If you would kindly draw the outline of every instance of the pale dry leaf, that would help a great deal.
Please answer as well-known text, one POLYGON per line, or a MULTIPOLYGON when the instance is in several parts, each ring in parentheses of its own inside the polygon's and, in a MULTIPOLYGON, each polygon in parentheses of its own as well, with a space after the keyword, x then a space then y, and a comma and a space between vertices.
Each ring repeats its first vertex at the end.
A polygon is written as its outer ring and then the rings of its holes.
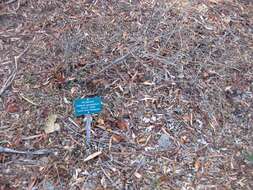
POLYGON ((140 173, 136 172, 135 171, 134 176, 139 179, 143 177, 142 176, 140 173))
POLYGON ((97 122, 98 122, 99 125, 104 125, 105 123, 105 121, 101 118, 99 118, 97 122))
POLYGON ((60 129, 60 125, 57 123, 56 122, 57 116, 56 114, 52 114, 47 117, 44 129, 45 133, 49 134, 50 133, 57 131, 61 130, 60 129))
POLYGON ((194 164, 195 170, 198 171, 201 166, 201 164, 199 160, 197 159, 194 164))
POLYGON ((96 152, 90 155, 86 158, 85 157, 84 162, 86 162, 90 160, 95 158, 101 154, 103 153, 101 151, 97 151, 99 152, 96 152))
POLYGON ((222 0, 208 0, 208 2, 215 3, 216 4, 222 2, 222 0))
POLYGON ((112 141, 118 143, 126 140, 125 139, 123 136, 119 135, 113 134, 111 138, 112 138, 112 141))
POLYGON ((185 120, 183 121, 187 123, 191 121, 191 116, 188 114, 186 114, 182 116, 182 119, 185 120))
POLYGON ((186 144, 188 141, 187 135, 186 137, 185 135, 181 137, 180 140, 181 144, 186 144))
POLYGON ((208 6, 205 4, 200 4, 197 6, 197 10, 201 13, 206 13, 208 10, 208 6))
POLYGON ((127 32, 123 32, 123 39, 127 39, 128 37, 128 33, 127 32))
POLYGON ((175 5, 175 9, 176 8, 180 10, 183 10, 190 6, 191 4, 192 3, 188 0, 179 0, 181 1, 176 1, 175 5))
POLYGON ((149 86, 155 85, 155 83, 148 81, 144 81, 143 84, 149 86))
POLYGON ((146 138, 144 137, 142 137, 137 140, 138 144, 144 144, 146 142, 146 138))
POLYGON ((71 104, 71 103, 64 95, 63 100, 63 102, 66 104, 71 104))
POLYGON ((105 190, 107 187, 107 185, 106 180, 104 176, 103 175, 101 181, 100 179, 101 184, 105 190))
POLYGON ((71 93, 71 95, 73 95, 77 94, 78 90, 78 88, 76 87, 72 87, 70 91, 71 93))

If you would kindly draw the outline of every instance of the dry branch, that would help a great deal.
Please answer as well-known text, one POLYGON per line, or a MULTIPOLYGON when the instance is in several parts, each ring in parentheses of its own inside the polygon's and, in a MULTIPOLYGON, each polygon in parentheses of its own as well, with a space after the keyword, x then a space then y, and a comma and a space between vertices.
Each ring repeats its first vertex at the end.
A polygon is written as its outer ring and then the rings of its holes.
POLYGON ((49 154, 56 153, 56 152, 52 150, 44 149, 33 151, 19 151, 14 149, 8 148, 7 148, 0 146, 0 153, 15 154, 19 154, 34 155, 45 155, 49 154))
POLYGON ((30 44, 26 49, 17 56, 14 57, 14 69, 12 73, 4 83, 1 89, 0 90, 0 96, 2 96, 5 90, 10 87, 12 83, 16 76, 18 69, 18 62, 21 57, 28 51, 32 44, 30 44))

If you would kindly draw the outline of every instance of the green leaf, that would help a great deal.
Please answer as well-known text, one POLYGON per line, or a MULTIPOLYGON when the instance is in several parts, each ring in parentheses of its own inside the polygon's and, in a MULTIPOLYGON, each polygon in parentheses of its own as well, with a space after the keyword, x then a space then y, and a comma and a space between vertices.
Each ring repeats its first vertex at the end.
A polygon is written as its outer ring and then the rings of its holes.
POLYGON ((253 154, 248 154, 246 157, 247 160, 253 163, 253 154))

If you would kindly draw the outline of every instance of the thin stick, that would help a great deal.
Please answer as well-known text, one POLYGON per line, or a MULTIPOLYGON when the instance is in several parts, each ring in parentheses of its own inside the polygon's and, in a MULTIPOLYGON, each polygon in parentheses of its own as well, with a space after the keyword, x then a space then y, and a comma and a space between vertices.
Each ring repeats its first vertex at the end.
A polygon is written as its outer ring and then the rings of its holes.
POLYGON ((14 149, 8 148, 7 148, 0 146, 0 153, 4 153, 15 154, 19 154, 34 155, 45 155, 53 153, 55 151, 51 150, 43 149, 31 152, 32 151, 19 151, 14 149))
POLYGON ((131 51, 121 57, 112 62, 97 73, 98 74, 99 74, 105 71, 113 65, 114 65, 121 62, 122 61, 128 57, 132 52, 131 51))
POLYGON ((17 1, 18 0, 10 0, 5 3, 6 5, 11 4, 17 1))
POLYGON ((135 52, 141 48, 139 47, 136 48, 131 51, 131 50, 127 53, 121 57, 115 60, 108 65, 106 66, 102 69, 96 73, 94 75, 91 79, 91 80, 93 79, 98 75, 104 72, 110 68, 114 65, 118 64, 127 58, 135 52))
POLYGON ((2 88, 0 90, 0 96, 2 96, 2 95, 7 88, 11 85, 16 76, 18 68, 18 62, 21 56, 23 56, 28 50, 31 46, 31 43, 26 49, 17 56, 14 56, 14 59, 15 67, 12 73, 4 83, 2 88))
MULTIPOLYGON (((100 166, 100 167, 102 171, 106 177, 110 182, 112 186, 116 189, 119 189, 116 185, 111 178, 106 172, 102 166, 100 166)), ((100 159, 100 161, 101 161, 101 160, 100 159)))
POLYGON ((72 118, 68 117, 68 119, 75 127, 80 128, 81 128, 72 118))
POLYGON ((22 98, 31 104, 37 106, 38 106, 40 105, 27 98, 21 93, 19 94, 21 98, 22 98))

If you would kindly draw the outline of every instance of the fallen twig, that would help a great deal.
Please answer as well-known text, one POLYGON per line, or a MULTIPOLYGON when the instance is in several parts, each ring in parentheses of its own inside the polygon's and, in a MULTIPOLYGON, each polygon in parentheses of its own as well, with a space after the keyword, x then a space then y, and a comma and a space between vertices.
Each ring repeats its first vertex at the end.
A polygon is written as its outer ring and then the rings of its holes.
POLYGON ((19 94, 21 98, 22 98, 31 104, 37 106, 38 106, 40 105, 27 98, 21 93, 19 94))
POLYGON ((22 137, 22 140, 29 140, 41 137, 43 135, 41 134, 37 134, 39 135, 34 135, 26 137, 22 137))
POLYGON ((17 56, 14 56, 14 59, 15 67, 12 73, 4 83, 1 89, 0 90, 0 96, 2 96, 2 95, 7 88, 11 85, 16 76, 18 68, 18 62, 21 57, 26 53, 31 46, 33 44, 30 44, 26 49, 17 56))
POLYGON ((14 149, 8 148, 7 148, 0 146, 0 153, 18 154, 34 155, 45 155, 55 153, 55 151, 46 149, 44 149, 33 151, 19 151, 14 149))
POLYGON ((110 182, 112 186, 116 189, 119 189, 116 184, 115 184, 111 178, 106 172, 102 166, 100 166, 100 167, 102 171, 106 177, 110 182))
POLYGON ((5 3, 6 5, 11 4, 17 1, 18 0, 10 0, 5 3))
POLYGON ((102 154, 102 151, 97 151, 99 152, 96 152, 90 155, 86 158, 85 157, 84 162, 86 162, 93 159, 102 154))
POLYGON ((72 118, 68 117, 68 119, 72 124, 78 128, 81 128, 72 118))
POLYGON ((106 66, 97 73, 95 74, 94 75, 91 79, 93 79, 98 75, 104 72, 110 68, 114 65, 115 65, 121 62, 127 58, 132 54, 138 50, 140 49, 140 47, 136 47, 138 48, 133 48, 135 49, 131 50, 127 53, 121 57, 115 60, 108 65, 106 66))

